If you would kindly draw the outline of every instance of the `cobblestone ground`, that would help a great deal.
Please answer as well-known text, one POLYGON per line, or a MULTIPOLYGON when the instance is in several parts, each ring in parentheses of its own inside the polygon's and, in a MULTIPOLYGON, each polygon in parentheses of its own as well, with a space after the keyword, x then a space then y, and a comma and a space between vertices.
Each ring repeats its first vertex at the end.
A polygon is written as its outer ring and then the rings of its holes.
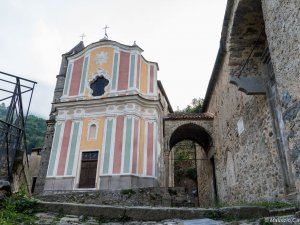
POLYGON ((220 221, 209 219, 204 219, 184 220, 176 219, 160 221, 159 222, 155 221, 139 222, 140 221, 122 222, 110 222, 97 219, 90 217, 67 215, 62 216, 57 214, 43 213, 39 213, 35 215, 39 218, 38 220, 38 224, 45 225, 100 225, 98 224, 107 225, 267 225, 271 224, 282 225, 295 225, 300 224, 300 220, 295 218, 292 216, 286 216, 270 218, 264 218, 265 222, 257 220, 249 221, 234 221, 228 222, 220 221), (278 220, 274 221, 274 219, 281 219, 281 221, 285 220, 288 222, 279 222, 278 220), (273 219, 273 221, 271 223, 269 219, 273 219))

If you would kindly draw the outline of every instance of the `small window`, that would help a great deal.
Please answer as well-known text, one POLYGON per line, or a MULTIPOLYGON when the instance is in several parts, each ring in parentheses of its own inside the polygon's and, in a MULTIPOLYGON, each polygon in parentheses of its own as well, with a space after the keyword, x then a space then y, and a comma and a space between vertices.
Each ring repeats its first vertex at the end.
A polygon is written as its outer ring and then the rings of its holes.
POLYGON ((92 82, 90 86, 92 90, 92 96, 99 96, 103 95, 105 91, 105 87, 108 85, 109 81, 102 76, 100 77, 99 77, 93 82, 92 82))
POLYGON ((88 137, 89 140, 95 140, 96 138, 96 134, 97 128, 96 124, 91 124, 93 125, 90 125, 88 137))

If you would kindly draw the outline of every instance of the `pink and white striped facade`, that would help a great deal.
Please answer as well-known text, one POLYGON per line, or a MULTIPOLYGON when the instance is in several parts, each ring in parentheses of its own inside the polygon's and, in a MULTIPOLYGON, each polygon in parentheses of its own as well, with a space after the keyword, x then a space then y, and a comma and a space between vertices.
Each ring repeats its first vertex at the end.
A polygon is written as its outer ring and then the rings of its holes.
POLYGON ((162 151, 162 117, 169 112, 170 106, 162 88, 157 82, 157 75, 158 67, 157 63, 149 62, 141 55, 142 49, 136 45, 128 46, 109 40, 102 40, 86 47, 81 51, 69 57, 63 92, 59 102, 54 104, 56 111, 56 121, 45 186, 45 191, 73 190, 80 189, 79 185, 82 173, 83 157, 85 152, 97 152, 98 158, 94 159, 97 163, 95 182, 93 189, 116 189, 158 186, 162 179, 160 172, 163 160, 162 151), (92 96, 91 84, 98 77, 105 78, 108 82, 103 95, 99 96, 92 96))

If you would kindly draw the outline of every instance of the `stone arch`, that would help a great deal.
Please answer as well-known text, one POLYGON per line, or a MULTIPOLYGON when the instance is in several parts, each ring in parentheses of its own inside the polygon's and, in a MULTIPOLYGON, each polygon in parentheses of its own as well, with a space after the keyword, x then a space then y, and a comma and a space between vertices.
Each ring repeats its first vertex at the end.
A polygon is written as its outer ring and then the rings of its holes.
POLYGON ((186 139, 191 140, 196 142, 207 152, 212 145, 212 139, 210 134, 203 127, 191 122, 188 122, 177 127, 173 132, 171 136, 170 135, 169 144, 170 148, 168 149, 171 149, 179 142, 186 139))
MULTIPOLYGON (((261 61, 261 57, 265 46, 266 36, 264 26, 264 22, 261 1, 245 0, 240 0, 237 4, 234 14, 232 25, 230 31, 228 50, 230 55, 229 60, 229 65, 235 67, 236 69, 240 68, 241 62, 242 64, 250 53, 255 43, 257 44, 248 63, 250 65, 245 69, 253 67, 256 63, 261 61)), ((257 69, 251 72, 259 72, 257 69)))
POLYGON ((165 182, 166 186, 172 186, 173 182, 172 178, 174 177, 174 168, 172 168, 172 160, 170 156, 170 153, 173 147, 178 143, 184 140, 189 140, 193 141, 197 143, 196 148, 196 161, 198 190, 199 206, 209 206, 213 204, 216 197, 216 193, 214 181, 215 181, 214 176, 213 149, 213 143, 212 120, 165 120, 165 132, 164 130, 165 138, 165 175, 166 177, 165 182))
MULTIPOLYGON (((214 137, 213 130, 213 125, 212 120, 213 122, 213 117, 214 116, 210 115, 202 119, 192 119, 194 118, 186 119, 172 119, 172 117, 164 119, 164 149, 167 153, 168 152, 170 148, 169 143, 170 145, 170 140, 172 135, 178 128, 182 126, 186 126, 189 124, 192 126, 197 127, 195 126, 201 127, 201 129, 207 133, 210 137, 214 137)), ((203 115, 204 113, 203 114, 199 114, 199 115, 203 115)), ((213 147, 213 146, 214 145, 210 146, 213 147)))

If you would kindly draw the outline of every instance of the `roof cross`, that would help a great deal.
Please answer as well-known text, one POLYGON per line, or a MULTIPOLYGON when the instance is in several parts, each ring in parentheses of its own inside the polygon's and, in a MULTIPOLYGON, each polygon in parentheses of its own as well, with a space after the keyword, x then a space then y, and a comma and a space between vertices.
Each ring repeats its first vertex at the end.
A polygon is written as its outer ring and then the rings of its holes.
POLYGON ((86 37, 86 36, 83 32, 80 37, 81 37, 81 41, 83 41, 84 37, 86 37))
POLYGON ((107 29, 110 28, 106 25, 103 29, 105 30, 105 38, 107 38, 108 40, 107 29))

